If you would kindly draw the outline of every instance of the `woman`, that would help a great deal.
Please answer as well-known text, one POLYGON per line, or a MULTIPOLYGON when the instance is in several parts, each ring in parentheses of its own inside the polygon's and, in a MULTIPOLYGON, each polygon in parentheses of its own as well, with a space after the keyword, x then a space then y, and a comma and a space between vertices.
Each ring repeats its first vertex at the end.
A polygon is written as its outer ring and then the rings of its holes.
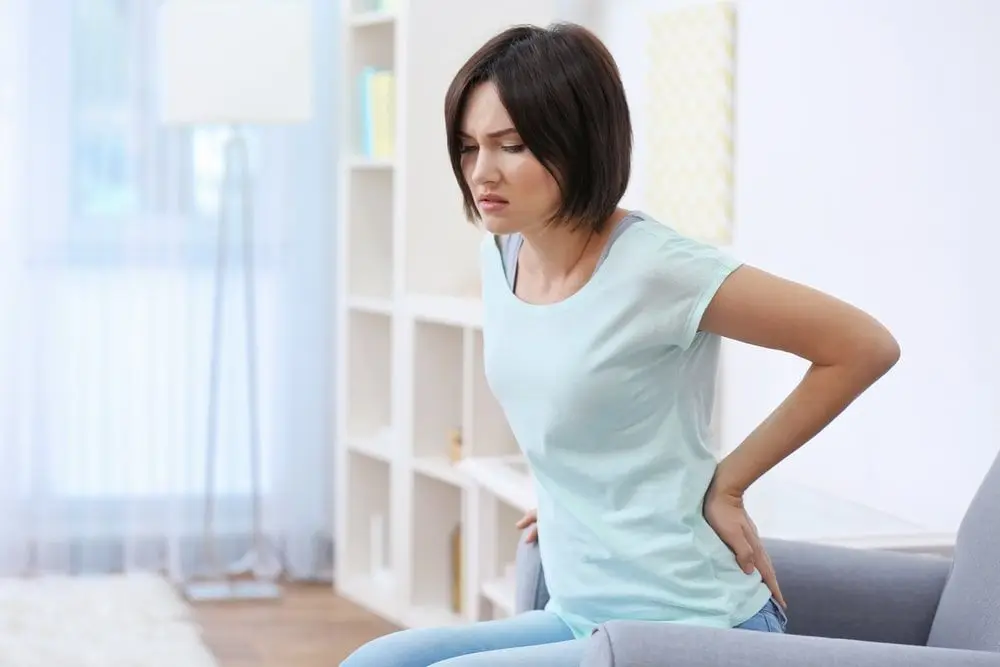
POLYGON ((468 216, 489 231, 482 246, 485 363, 487 379, 537 479, 539 544, 551 600, 545 610, 462 627, 400 631, 368 643, 346 660, 345 667, 576 666, 592 629, 608 619, 635 619, 783 633, 785 604, 772 566, 741 499, 755 480, 814 436, 898 361, 896 340, 870 316, 834 298, 741 263, 713 247, 690 240, 644 214, 619 207, 629 179, 632 135, 628 106, 615 62, 598 39, 579 25, 512 28, 491 39, 460 69, 447 94, 445 112, 449 153, 468 216), (793 354, 812 362, 800 385, 734 451, 717 463, 707 445, 720 343, 724 337, 793 354))

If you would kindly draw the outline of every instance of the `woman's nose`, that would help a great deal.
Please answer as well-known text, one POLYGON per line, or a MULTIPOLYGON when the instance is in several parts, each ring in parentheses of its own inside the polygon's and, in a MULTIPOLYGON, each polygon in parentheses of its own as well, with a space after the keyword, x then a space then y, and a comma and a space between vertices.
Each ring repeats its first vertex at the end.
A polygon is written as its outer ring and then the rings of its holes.
POLYGON ((490 155, 488 151, 478 150, 473 157, 474 161, 471 172, 470 181, 475 184, 480 185, 497 181, 497 167, 494 160, 490 155))

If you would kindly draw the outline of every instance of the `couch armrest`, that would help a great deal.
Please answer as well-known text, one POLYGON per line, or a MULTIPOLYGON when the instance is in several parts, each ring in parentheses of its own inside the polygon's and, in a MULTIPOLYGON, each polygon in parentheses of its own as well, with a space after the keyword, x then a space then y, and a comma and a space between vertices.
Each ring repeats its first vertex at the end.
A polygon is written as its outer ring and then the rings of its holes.
POLYGON ((911 646, 828 638, 796 636, 737 629, 719 629, 642 621, 612 621, 601 626, 587 641, 581 667, 745 667, 749 665, 767 665, 771 667, 965 667, 1000 667, 1000 654, 962 650, 911 646))
POLYGON ((765 540, 765 546, 774 564, 780 587, 788 605, 788 630, 791 634, 915 645, 925 645, 944 586, 950 571, 951 560, 940 556, 847 548, 778 540, 765 540))
POLYGON ((516 555, 516 572, 515 613, 542 609, 548 601, 549 597, 545 582, 539 549, 537 543, 530 543, 526 541, 526 530, 519 540, 516 555))

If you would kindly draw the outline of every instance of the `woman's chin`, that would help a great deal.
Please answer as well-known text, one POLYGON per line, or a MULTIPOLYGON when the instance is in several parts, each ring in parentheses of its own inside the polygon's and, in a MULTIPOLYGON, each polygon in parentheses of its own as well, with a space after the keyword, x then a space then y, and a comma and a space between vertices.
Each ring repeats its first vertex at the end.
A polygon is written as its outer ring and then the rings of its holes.
POLYGON ((487 213, 481 213, 481 218, 483 226, 487 231, 493 234, 502 235, 511 234, 520 231, 522 225, 517 224, 516 220, 504 215, 498 215, 487 213))

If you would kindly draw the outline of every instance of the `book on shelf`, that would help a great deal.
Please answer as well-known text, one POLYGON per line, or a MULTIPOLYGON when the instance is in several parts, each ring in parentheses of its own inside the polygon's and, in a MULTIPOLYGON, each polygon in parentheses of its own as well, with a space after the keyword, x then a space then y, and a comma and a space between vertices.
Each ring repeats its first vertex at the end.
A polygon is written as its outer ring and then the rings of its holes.
POLYGON ((394 73, 388 69, 373 67, 365 67, 360 74, 359 88, 361 131, 361 151, 363 156, 376 159, 386 159, 393 157, 395 146, 395 80, 394 73))

